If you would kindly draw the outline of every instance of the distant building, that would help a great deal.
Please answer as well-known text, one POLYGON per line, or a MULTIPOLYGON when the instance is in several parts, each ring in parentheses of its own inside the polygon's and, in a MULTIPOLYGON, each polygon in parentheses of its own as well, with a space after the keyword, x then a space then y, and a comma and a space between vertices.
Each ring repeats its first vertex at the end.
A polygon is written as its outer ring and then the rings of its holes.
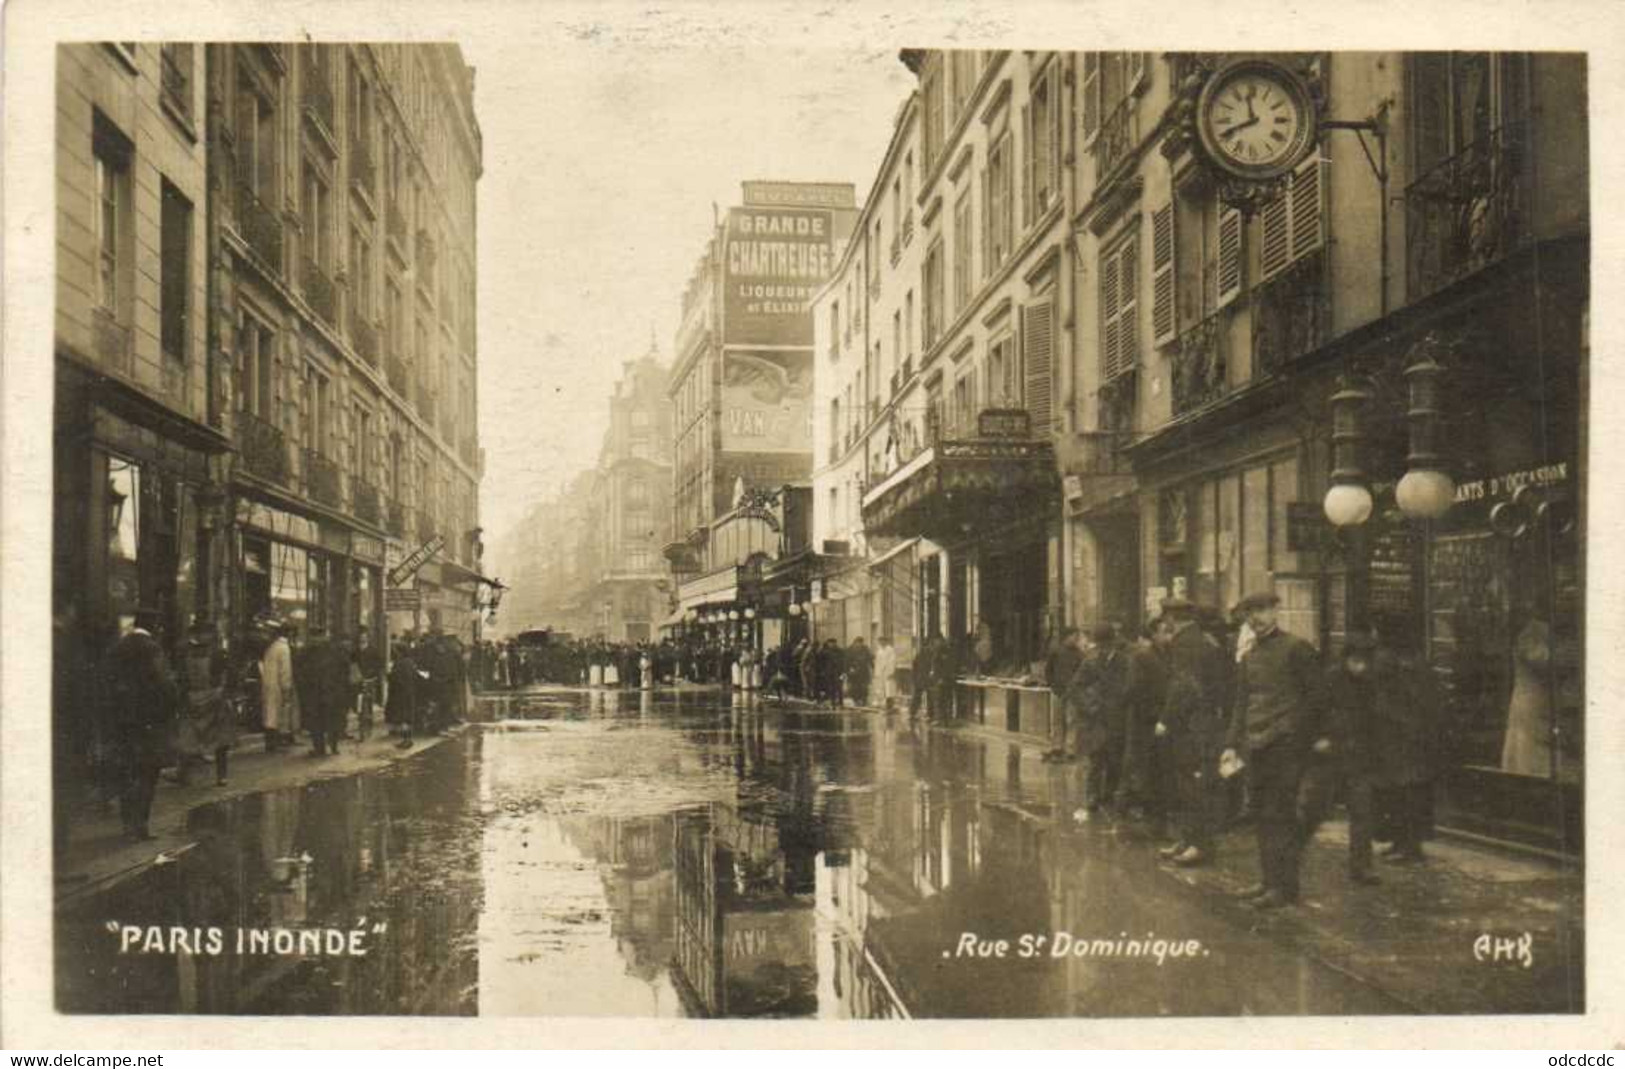
POLYGON ((832 272, 850 237, 857 213, 852 185, 836 183, 745 182, 741 205, 729 209, 708 243, 685 293, 669 390, 674 408, 673 540, 664 549, 678 588, 678 622, 701 611, 742 614, 745 607, 783 617, 792 599, 787 589, 776 606, 758 605, 723 573, 742 565, 741 553, 777 557, 780 545, 719 544, 712 536, 725 517, 741 508, 766 507, 784 486, 808 486, 813 467, 813 329, 809 299, 832 272))

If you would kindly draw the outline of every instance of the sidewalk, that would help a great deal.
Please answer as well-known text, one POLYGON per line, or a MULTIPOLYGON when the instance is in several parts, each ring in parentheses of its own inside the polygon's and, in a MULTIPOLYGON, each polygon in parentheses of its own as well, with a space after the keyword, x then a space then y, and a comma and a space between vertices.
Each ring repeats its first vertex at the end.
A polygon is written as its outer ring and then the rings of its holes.
MULTIPOLYGON (((1355 886, 1347 878, 1348 823, 1340 819, 1326 823, 1304 851, 1300 905, 1261 914, 1234 896, 1258 882, 1258 857, 1254 830, 1249 824, 1231 828, 1219 837, 1213 861, 1192 870, 1162 863, 1158 871, 1201 897, 1209 908, 1246 930, 1264 934, 1330 967, 1376 987, 1423 1014, 1581 1012, 1584 1008, 1584 871, 1578 863, 1566 864, 1442 833, 1425 845, 1426 861, 1413 867, 1376 862, 1380 886, 1355 886), (1495 940, 1508 940, 1504 954, 1496 956, 1495 940)), ((1043 765, 1044 741, 976 725, 951 724, 956 734, 1001 741, 1020 749, 1024 775, 1042 776, 1047 769, 1056 788, 1050 805, 1037 804, 1027 817, 1064 830, 1068 839, 1086 850, 1088 838, 1104 835, 1138 842, 1149 852, 1158 846, 1146 824, 1101 815, 1082 823, 1073 816, 1082 797, 1083 765, 1043 765)), ((843 706, 842 711, 884 714, 880 708, 843 706)), ((812 708, 812 704, 794 698, 785 705, 812 708)))
POLYGON ((171 780, 175 770, 166 769, 159 783, 148 828, 157 838, 143 842, 132 841, 123 832, 116 803, 86 805, 75 813, 68 852, 58 865, 57 875, 73 877, 55 882, 55 894, 58 904, 112 885, 192 844, 194 838, 186 831, 188 813, 194 808, 221 800, 374 770, 423 752, 447 739, 439 736, 422 737, 411 750, 396 749, 396 739, 379 727, 367 742, 344 741, 338 755, 321 758, 308 757, 309 744, 303 740, 275 753, 265 753, 261 734, 243 734, 230 757, 228 786, 216 786, 213 761, 193 767, 190 785, 183 787, 171 780))

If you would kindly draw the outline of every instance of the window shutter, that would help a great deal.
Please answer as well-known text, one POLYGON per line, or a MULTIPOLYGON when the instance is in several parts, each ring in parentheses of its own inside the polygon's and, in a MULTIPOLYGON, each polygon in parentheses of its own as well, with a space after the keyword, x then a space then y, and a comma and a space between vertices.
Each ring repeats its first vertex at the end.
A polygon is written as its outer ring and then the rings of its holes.
POLYGON ((1292 259, 1290 209, 1291 193, 1290 188, 1286 193, 1270 201, 1261 211, 1261 242, 1260 257, 1261 279, 1268 280, 1287 266, 1292 259))
POLYGON ((1099 52, 1084 52, 1083 60, 1082 94, 1083 98, 1082 113, 1083 140, 1086 145, 1093 141, 1098 132, 1100 124, 1099 78, 1100 72, 1099 52))
POLYGON ((1240 213, 1236 209, 1227 208, 1222 210, 1219 220, 1217 279, 1217 305, 1221 307, 1237 296, 1241 289, 1243 277, 1242 238, 1242 221, 1240 213))
POLYGON ((1103 381, 1109 380, 1117 374, 1121 360, 1121 344, 1117 311, 1118 275, 1118 258, 1115 252, 1102 259, 1099 283, 1098 312, 1103 332, 1101 350, 1101 377, 1103 381))
POLYGON ((1170 202, 1152 213, 1153 305, 1152 316, 1154 343, 1159 344, 1171 340, 1177 332, 1174 214, 1174 205, 1170 202))
POLYGON ((1023 193, 1022 220, 1024 228, 1031 224, 1033 216, 1033 205, 1035 193, 1035 162, 1037 155, 1037 137, 1032 125, 1031 106, 1023 105, 1021 115, 1021 126, 1023 141, 1023 193))
POLYGON ((1140 235, 1137 229, 1121 247, 1119 273, 1119 307, 1121 359, 1120 370, 1126 371, 1139 365, 1139 356, 1137 342, 1138 293, 1137 286, 1138 275, 1137 268, 1140 235))
POLYGON ((1022 320, 1022 337, 1025 395, 1034 436, 1048 437, 1051 431, 1052 413, 1052 390, 1053 300, 1046 299, 1024 306, 1022 320))
POLYGON ((1296 260, 1320 248, 1324 239, 1324 198, 1322 163, 1317 153, 1304 163, 1294 175, 1291 188, 1291 259, 1296 260))

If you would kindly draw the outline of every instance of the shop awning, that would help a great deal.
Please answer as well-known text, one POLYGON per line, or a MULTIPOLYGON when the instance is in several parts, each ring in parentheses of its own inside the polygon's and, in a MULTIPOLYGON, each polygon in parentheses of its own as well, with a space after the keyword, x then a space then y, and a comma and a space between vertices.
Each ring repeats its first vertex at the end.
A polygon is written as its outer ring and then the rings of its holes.
POLYGON ((729 566, 723 569, 698 577, 683 584, 679 589, 679 605, 682 610, 694 609, 709 605, 732 603, 739 599, 739 567, 729 566))
POLYGON ((878 569, 899 555, 910 550, 920 540, 917 535, 906 539, 869 562, 869 568, 878 569))
POLYGON ((440 561, 441 567, 442 581, 448 585, 482 584, 498 588, 505 589, 504 585, 498 580, 485 576, 454 561, 444 559, 440 561))

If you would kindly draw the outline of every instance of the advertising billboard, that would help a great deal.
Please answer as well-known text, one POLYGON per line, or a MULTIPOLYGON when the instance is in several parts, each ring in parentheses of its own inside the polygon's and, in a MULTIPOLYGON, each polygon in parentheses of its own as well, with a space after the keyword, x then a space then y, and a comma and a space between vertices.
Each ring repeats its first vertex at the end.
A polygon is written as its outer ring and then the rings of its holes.
POLYGON ((833 271, 835 255, 832 213, 827 210, 792 208, 734 208, 729 210, 724 251, 723 341, 725 345, 811 346, 814 340, 809 304, 814 293, 833 271))
POLYGON ((723 380, 721 402, 721 449, 725 452, 771 454, 812 453, 813 385, 814 366, 811 351, 732 351, 723 354, 723 380))

